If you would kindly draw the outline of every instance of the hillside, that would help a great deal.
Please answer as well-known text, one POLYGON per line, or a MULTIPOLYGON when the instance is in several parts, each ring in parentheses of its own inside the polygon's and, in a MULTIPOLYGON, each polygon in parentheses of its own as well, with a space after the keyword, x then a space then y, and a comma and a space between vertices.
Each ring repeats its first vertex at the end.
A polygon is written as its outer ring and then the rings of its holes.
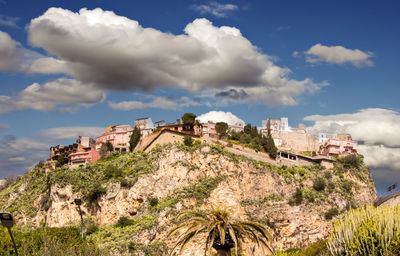
MULTIPOLYGON (((363 165, 361 156, 355 159, 336 159, 334 169, 326 170, 319 166, 309 166, 293 167, 277 166, 235 155, 216 145, 200 144, 189 147, 179 144, 169 144, 162 146, 157 146, 147 153, 141 151, 131 154, 115 155, 104 160, 73 169, 66 166, 54 170, 50 170, 39 164, 9 187, 0 192, 1 211, 9 211, 13 213, 19 225, 61 227, 78 224, 80 218, 74 202, 74 198, 82 198, 85 221, 91 228, 85 238, 101 249, 115 255, 164 255, 174 242, 174 238, 165 238, 168 232, 174 224, 176 214, 186 209, 220 206, 230 207, 236 217, 258 221, 268 226, 274 238, 273 247, 283 249, 306 246, 327 236, 331 228, 331 218, 348 210, 374 201, 377 197, 374 185, 367 167, 363 165), (128 225, 115 225, 121 217, 129 217, 128 225)), ((204 255, 202 244, 198 240, 187 247, 183 255, 204 255)))

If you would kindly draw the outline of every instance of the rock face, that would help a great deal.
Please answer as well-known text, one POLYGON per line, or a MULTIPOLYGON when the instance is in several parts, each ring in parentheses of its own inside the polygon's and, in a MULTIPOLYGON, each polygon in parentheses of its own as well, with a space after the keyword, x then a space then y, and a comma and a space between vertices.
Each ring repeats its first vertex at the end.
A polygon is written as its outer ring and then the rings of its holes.
MULTIPOLYGON (((122 215, 134 219, 150 214, 156 217, 157 223, 155 228, 138 235, 138 239, 146 244, 156 240, 163 241, 171 248, 175 240, 166 236, 173 225, 174 218, 178 212, 198 207, 204 209, 211 207, 225 207, 231 209, 233 216, 240 219, 258 221, 268 226, 273 238, 273 247, 283 249, 306 246, 327 236, 331 228, 331 221, 326 219, 325 214, 330 208, 336 208, 342 214, 349 208, 371 203, 376 199, 375 187, 368 173, 363 168, 363 175, 359 175, 356 170, 324 170, 318 167, 304 167, 288 168, 274 166, 233 155, 216 146, 200 146, 195 149, 184 149, 180 146, 171 146, 158 148, 156 160, 152 162, 152 172, 138 176, 136 182, 130 186, 121 186, 119 181, 110 181, 104 184, 106 192, 93 202, 84 201, 82 208, 85 217, 91 216, 100 226, 114 224, 122 215), (317 176, 323 180, 323 188, 314 189, 317 176)), ((45 222, 49 227, 58 227, 78 222, 80 218, 73 200, 81 195, 80 191, 73 191, 73 184, 52 184, 48 197, 49 207, 44 209, 40 205, 40 195, 35 203, 39 210, 35 217, 22 217, 17 220, 21 224, 29 222, 37 224, 45 222)), ((203 255, 201 238, 189 244, 183 255, 203 255)), ((264 255, 257 248, 253 255, 264 255)), ((151 151, 149 155, 157 153, 151 151)))

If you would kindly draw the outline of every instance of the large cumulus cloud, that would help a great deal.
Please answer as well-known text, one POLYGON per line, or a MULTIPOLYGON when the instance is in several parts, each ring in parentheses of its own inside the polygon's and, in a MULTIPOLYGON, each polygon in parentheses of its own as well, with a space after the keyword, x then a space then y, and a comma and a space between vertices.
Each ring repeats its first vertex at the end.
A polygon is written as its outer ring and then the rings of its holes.
POLYGON ((85 83, 95 83, 100 89, 119 90, 133 90, 137 89, 147 91, 163 86, 181 88, 194 92, 203 91, 212 88, 215 94, 224 95, 223 92, 236 89, 247 93, 246 101, 259 101, 264 103, 292 105, 296 103, 295 97, 306 92, 314 92, 322 86, 309 79, 298 81, 289 78, 290 70, 275 65, 270 57, 263 53, 241 34, 238 28, 225 26, 217 27, 206 19, 196 19, 185 27, 184 34, 175 35, 150 28, 143 28, 137 21, 119 16, 112 12, 99 9, 90 10, 82 9, 77 13, 59 8, 51 8, 41 16, 31 21, 28 27, 30 42, 35 46, 43 48, 55 57, 38 59, 31 67, 31 72, 48 73, 66 73, 85 83))
POLYGON ((400 113, 392 110, 377 108, 362 109, 358 113, 330 115, 325 116, 317 115, 308 116, 303 119, 315 122, 314 126, 310 127, 309 132, 314 133, 321 132, 348 133, 352 135, 353 139, 359 141, 359 151, 365 155, 366 164, 372 167, 387 168, 395 170, 400 170, 400 119, 400 113))

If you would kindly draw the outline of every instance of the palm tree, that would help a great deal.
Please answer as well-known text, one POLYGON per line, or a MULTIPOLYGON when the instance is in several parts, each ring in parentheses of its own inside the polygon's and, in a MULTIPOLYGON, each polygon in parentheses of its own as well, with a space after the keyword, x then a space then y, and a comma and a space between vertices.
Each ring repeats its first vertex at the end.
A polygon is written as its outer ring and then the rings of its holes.
POLYGON ((216 250, 219 256, 230 256, 232 247, 235 251, 235 255, 242 251, 242 246, 245 240, 249 240, 265 248, 270 252, 274 251, 270 247, 268 243, 271 239, 271 236, 264 226, 259 223, 248 221, 243 221, 232 219, 231 214, 227 209, 212 209, 207 211, 195 210, 187 211, 182 213, 177 216, 177 220, 180 222, 167 236, 171 236, 176 233, 183 230, 184 232, 180 235, 176 244, 172 250, 170 256, 179 246, 180 248, 179 253, 182 253, 186 245, 196 236, 202 234, 206 234, 205 249, 205 255, 210 255, 212 247, 216 250))

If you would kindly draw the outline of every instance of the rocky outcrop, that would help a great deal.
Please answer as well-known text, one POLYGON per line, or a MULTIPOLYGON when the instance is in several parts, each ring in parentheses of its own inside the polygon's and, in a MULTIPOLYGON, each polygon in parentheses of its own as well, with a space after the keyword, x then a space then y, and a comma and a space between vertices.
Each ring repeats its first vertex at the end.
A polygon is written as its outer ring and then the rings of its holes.
MULTIPOLYGON (((176 214, 185 209, 217 207, 225 207, 231 209, 234 216, 241 219, 248 219, 261 222, 268 226, 273 238, 273 247, 284 249, 295 247, 303 247, 327 236, 331 228, 331 221, 326 219, 325 213, 332 208, 337 208, 341 214, 349 208, 371 203, 376 199, 376 191, 368 173, 368 179, 360 179, 355 170, 340 171, 336 170, 324 170, 318 166, 304 167, 282 167, 260 162, 234 155, 218 146, 201 145, 194 149, 186 148, 180 145, 171 145, 163 147, 159 147, 149 153, 148 157, 154 157, 151 172, 138 176, 134 183, 129 186, 121 186, 122 181, 112 180, 104 184, 105 192, 96 201, 85 200, 82 209, 85 217, 90 217, 101 226, 106 226, 114 223, 122 216, 134 219, 149 215, 156 216, 156 227, 137 236, 145 245, 154 241, 164 241, 170 248, 175 240, 166 236, 173 224, 176 214), (317 190, 313 187, 317 176, 324 181, 324 187, 317 190), (157 154, 156 158, 150 154, 157 154)), ((21 224, 29 222, 36 224, 43 223, 54 228, 78 222, 80 218, 73 199, 81 196, 81 191, 74 191, 73 184, 53 184, 49 190, 47 208, 40 205, 45 200, 38 197, 34 203, 39 210, 36 216, 17 219, 21 224)), ((202 255, 202 245, 200 240, 189 245, 183 255, 202 255)), ((262 255, 257 248, 254 255, 262 255)))

